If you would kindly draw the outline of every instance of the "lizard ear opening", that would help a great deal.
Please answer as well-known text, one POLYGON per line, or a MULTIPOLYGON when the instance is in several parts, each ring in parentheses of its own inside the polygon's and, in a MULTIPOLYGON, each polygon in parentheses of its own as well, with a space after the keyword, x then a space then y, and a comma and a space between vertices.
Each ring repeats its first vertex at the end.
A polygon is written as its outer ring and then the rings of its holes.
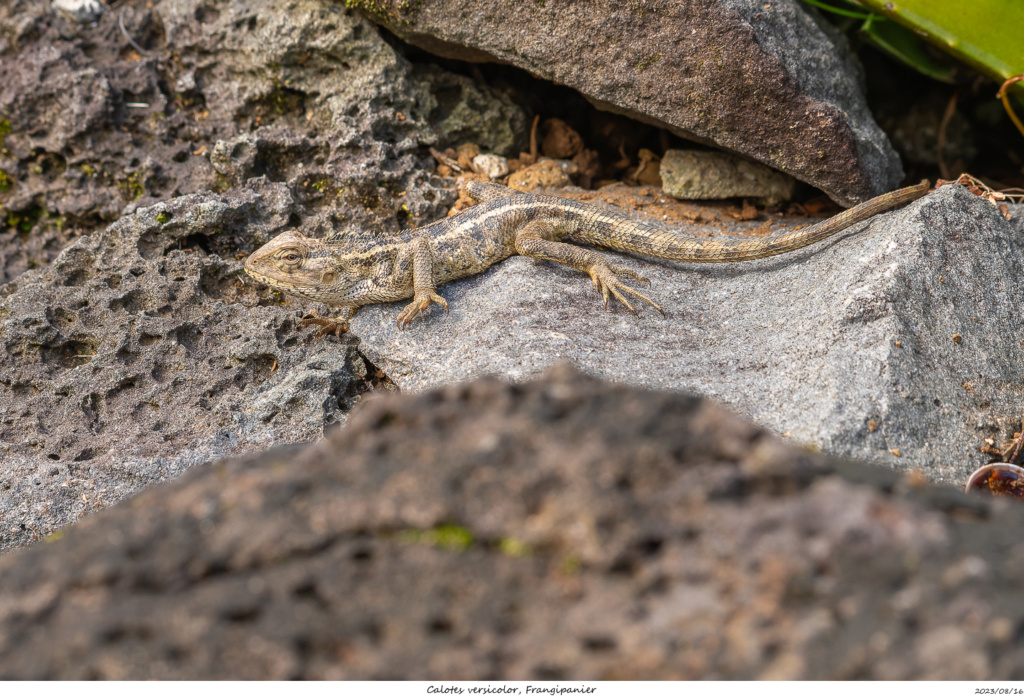
POLYGON ((335 272, 331 271, 326 271, 321 275, 320 282, 324 284, 329 284, 334 282, 336 278, 335 272))

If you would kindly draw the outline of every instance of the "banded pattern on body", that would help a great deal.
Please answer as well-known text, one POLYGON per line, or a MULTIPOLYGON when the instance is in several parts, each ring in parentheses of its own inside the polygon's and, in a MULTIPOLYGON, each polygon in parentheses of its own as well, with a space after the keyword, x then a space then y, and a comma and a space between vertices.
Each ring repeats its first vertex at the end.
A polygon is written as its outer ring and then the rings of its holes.
POLYGON ((621 280, 624 275, 646 284, 648 280, 626 268, 612 264, 601 254, 572 242, 679 262, 716 263, 750 260, 786 253, 816 243, 880 212, 907 203, 927 193, 930 184, 926 182, 882 195, 817 224, 751 239, 709 241, 654 223, 636 220, 620 211, 553 196, 521 193, 493 183, 469 182, 466 190, 481 203, 457 214, 423 227, 389 236, 344 234, 321 240, 311 239, 294 231, 283 233, 249 257, 244 270, 256 280, 290 294, 346 309, 337 318, 304 320, 338 332, 348 329, 348 321, 361 305, 414 298, 398 317, 401 328, 435 303, 447 308, 447 302, 435 292, 438 285, 481 272, 515 253, 556 262, 588 273, 607 306, 612 296, 635 313, 629 295, 663 312, 654 300, 621 280))

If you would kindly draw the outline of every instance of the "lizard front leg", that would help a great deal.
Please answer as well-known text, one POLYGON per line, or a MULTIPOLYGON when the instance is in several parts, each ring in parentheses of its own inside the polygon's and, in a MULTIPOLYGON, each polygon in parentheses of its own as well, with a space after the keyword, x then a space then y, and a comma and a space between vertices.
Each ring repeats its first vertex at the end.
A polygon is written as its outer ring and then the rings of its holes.
POLYGON ((610 296, 613 296, 635 314, 636 310, 623 294, 628 294, 649 304, 664 316, 664 310, 649 297, 620 281, 619 275, 628 275, 641 282, 650 285, 649 280, 627 268, 608 263, 603 256, 591 250, 557 241, 558 233, 556 225, 547 220, 535 220, 527 224, 516 233, 515 248, 517 253, 524 256, 556 262, 587 273, 591 278, 596 289, 602 294, 606 309, 609 309, 610 296))
POLYGON ((398 327, 403 330, 410 324, 413 319, 427 310, 432 302, 442 306, 448 312, 447 302, 437 294, 434 279, 434 263, 432 249, 427 239, 418 237, 413 240, 413 279, 414 297, 412 302, 405 307, 398 317, 398 327))
POLYGON ((339 339, 341 335, 349 330, 349 321, 357 312, 359 306, 348 306, 339 316, 332 318, 313 317, 302 319, 297 326, 317 325, 321 328, 314 334, 314 339, 319 339, 332 331, 339 339))

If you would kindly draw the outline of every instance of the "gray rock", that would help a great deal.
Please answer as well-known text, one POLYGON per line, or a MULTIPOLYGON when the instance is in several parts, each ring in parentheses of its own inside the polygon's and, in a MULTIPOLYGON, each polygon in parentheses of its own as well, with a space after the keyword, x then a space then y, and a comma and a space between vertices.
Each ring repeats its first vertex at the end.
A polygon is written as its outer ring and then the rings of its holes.
POLYGON ((210 165, 235 184, 258 175, 304 187, 311 208, 329 208, 327 215, 346 228, 397 231, 402 223, 431 220, 447 209, 455 198, 449 187, 430 174, 425 147, 473 140, 495 151, 511 150, 526 139, 526 116, 506 96, 432 66, 413 66, 384 41, 375 27, 351 10, 325 6, 316 0, 261 0, 255 3, 234 0, 199 23, 194 17, 207 11, 199 0, 165 0, 155 8, 176 51, 183 53, 182 72, 193 71, 210 113, 206 119, 241 124, 218 136, 222 144, 211 143, 210 165))
POLYGON ((27 272, 0 290, 0 340, 6 360, 0 365, 0 441, 4 464, 0 494, 0 551, 36 539, 90 512, 118 501, 150 483, 176 477, 188 468, 227 454, 264 449, 270 444, 318 439, 325 425, 339 421, 358 393, 368 369, 349 344, 311 343, 308 335, 295 332, 295 311, 267 290, 245 282, 236 250, 256 247, 287 226, 297 206, 286 186, 258 180, 228 195, 192 195, 144 209, 67 248, 49 268, 27 272))
POLYGON ((521 381, 560 361, 569 361, 591 374, 644 387, 693 391, 706 395, 795 441, 835 454, 882 461, 896 467, 921 469, 932 479, 962 483, 971 470, 987 460, 978 450, 987 435, 1012 433, 1024 401, 1024 352, 1016 337, 1024 335, 1024 267, 1021 237, 994 206, 957 186, 947 186, 906 208, 880 216, 825 243, 783 256, 734 265, 672 265, 621 258, 616 261, 652 279, 652 295, 667 311, 665 320, 645 308, 637 319, 619 305, 607 314, 587 277, 568 269, 515 256, 478 276, 441 287, 451 314, 435 311, 403 332, 396 330, 397 305, 364 307, 351 324, 362 352, 402 389, 419 390, 490 374, 521 381))
POLYGON ((793 178, 761 165, 730 154, 717 151, 697 151, 667 150, 660 164, 660 175, 663 183, 662 188, 666 193, 676 198, 693 200, 741 197, 755 198, 760 205, 771 206, 791 199, 796 184, 793 178))
POLYGON ((259 176, 289 184, 305 210, 327 208, 333 225, 391 231, 439 217, 456 200, 450 185, 427 173, 433 168, 425 146, 447 146, 470 139, 495 152, 515 151, 526 140, 526 116, 507 96, 433 66, 413 66, 382 39, 376 27, 355 12, 312 0, 232 0, 212 5, 204 0, 167 0, 126 15, 126 30, 150 55, 130 60, 120 55, 125 42, 118 26, 119 12, 106 13, 95 27, 69 24, 27 2, 0 3, 0 251, 0 283, 51 261, 74 237, 105 228, 120 215, 182 194, 222 190, 259 176), (214 148, 219 141, 231 146, 226 152, 214 148), (150 105, 146 108, 128 108, 127 102, 150 105))
MULTIPOLYGON (((419 108, 443 145, 454 145, 473 142, 484 150, 501 155, 514 155, 527 146, 529 125, 524 111, 503 92, 482 87, 467 77, 448 72, 431 65, 414 65, 411 73, 418 89, 416 93, 419 108)), ((433 167, 430 160, 426 169, 433 167)))
POLYGON ((404 679, 435 680, 758 679, 1021 680, 1024 652, 1015 634, 1024 619, 1019 591, 1024 553, 1022 511, 941 487, 913 485, 892 473, 795 449, 704 399, 606 384, 560 369, 522 386, 489 381, 367 402, 322 444, 218 462, 69 528, 62 539, 0 558, 0 679, 404 679))
POLYGON ((844 38, 809 12, 798 0, 714 0, 658 1, 629 5, 613 3, 561 3, 445 0, 411 3, 401 0, 352 0, 370 17, 402 38, 437 54, 472 61, 494 60, 515 65, 545 78, 575 88, 600 108, 623 113, 691 139, 748 156, 820 188, 842 205, 850 205, 894 188, 903 176, 898 157, 870 115, 860 84, 860 69, 844 38))
POLYGON ((426 147, 472 139, 493 151, 513 150, 525 139, 526 117, 507 97, 433 66, 413 66, 382 39, 376 27, 356 13, 312 0, 205 1, 168 0, 126 16, 126 28, 151 56, 125 61, 117 13, 106 13, 95 27, 71 25, 29 3, 0 3, 0 167, 14 184, 0 199, 0 281, 12 281, 0 291, 0 344, 5 350, 0 367, 0 550, 29 542, 152 483, 219 456, 315 438, 347 408, 375 376, 348 344, 312 343, 309 332, 295 333, 295 313, 301 306, 249 283, 237 261, 279 231, 296 227, 320 235, 351 228, 392 231, 439 218, 457 198, 451 184, 428 173, 426 147), (80 239, 56 256, 75 237, 99 229, 96 240, 80 239), (150 104, 147 110, 127 109, 125 101, 150 104), (177 84, 183 95, 168 94, 166 84, 177 84))

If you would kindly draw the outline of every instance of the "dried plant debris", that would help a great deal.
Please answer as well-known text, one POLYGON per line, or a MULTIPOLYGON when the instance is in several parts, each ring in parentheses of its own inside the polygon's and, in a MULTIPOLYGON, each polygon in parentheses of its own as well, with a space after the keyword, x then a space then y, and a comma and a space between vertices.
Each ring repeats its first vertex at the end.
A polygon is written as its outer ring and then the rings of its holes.
POLYGON ((1012 188, 1001 190, 994 190, 979 179, 969 174, 963 173, 955 180, 947 180, 939 179, 936 183, 936 188, 950 184, 960 184, 977 196, 988 201, 998 208, 1006 221, 1011 219, 1011 215, 1007 204, 1019 204, 1024 203, 1024 189, 1018 188, 1012 188))

